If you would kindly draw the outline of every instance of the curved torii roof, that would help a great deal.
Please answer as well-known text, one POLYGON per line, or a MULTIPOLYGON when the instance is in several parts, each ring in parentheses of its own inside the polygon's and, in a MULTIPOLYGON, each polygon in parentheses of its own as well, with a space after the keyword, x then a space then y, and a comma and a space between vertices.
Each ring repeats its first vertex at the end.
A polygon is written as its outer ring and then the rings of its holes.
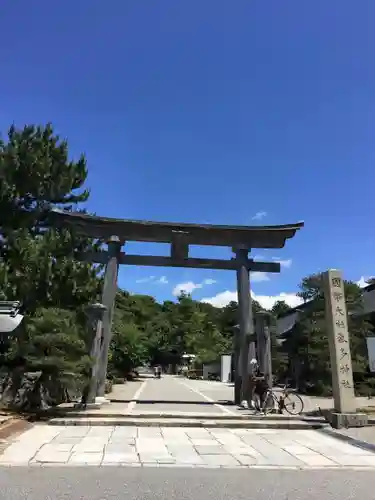
POLYGON ((293 238, 296 232, 304 226, 303 222, 285 225, 263 226, 238 226, 180 223, 147 221, 109 218, 89 215, 78 212, 70 212, 54 208, 49 213, 48 219, 50 224, 60 227, 71 227, 81 234, 100 239, 107 239, 113 236, 118 236, 121 241, 131 241, 165 243, 172 243, 177 238, 184 238, 188 245, 203 245, 250 248, 283 248, 287 239, 293 238))

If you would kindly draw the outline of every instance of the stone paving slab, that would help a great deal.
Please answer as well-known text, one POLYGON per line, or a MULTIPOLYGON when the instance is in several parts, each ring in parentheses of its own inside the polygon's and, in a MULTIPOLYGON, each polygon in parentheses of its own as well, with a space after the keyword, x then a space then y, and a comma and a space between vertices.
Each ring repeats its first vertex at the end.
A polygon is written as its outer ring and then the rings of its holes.
POLYGON ((375 469, 375 454, 371 451, 354 446, 318 431, 307 430, 254 429, 186 428, 100 427, 50 427, 42 424, 35 426, 16 438, 0 457, 0 466, 51 466, 55 465, 76 466, 130 466, 181 467, 272 468, 304 469, 329 467, 336 469, 350 468, 375 469))
POLYGON ((116 401, 120 401, 126 403, 128 403, 132 401, 137 392, 143 384, 144 380, 140 379, 141 380, 129 381, 124 384, 113 384, 111 393, 108 396, 110 400, 116 401))

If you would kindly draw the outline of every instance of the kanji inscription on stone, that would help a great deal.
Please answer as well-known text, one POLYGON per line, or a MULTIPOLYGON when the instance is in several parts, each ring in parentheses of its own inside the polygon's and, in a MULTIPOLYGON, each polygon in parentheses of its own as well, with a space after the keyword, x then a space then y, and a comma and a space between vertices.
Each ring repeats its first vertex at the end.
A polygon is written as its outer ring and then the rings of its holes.
POLYGON ((341 332, 340 331, 337 335, 337 342, 340 343, 348 343, 348 341, 345 337, 345 335, 341 332))
POLYGON ((332 287, 341 289, 342 287, 342 281, 340 277, 332 277, 331 282, 332 283, 332 287))
POLYGON ((343 295, 342 293, 338 292, 334 292, 333 295, 335 301, 339 303, 342 301, 343 295))
POLYGON ((337 306, 335 310, 336 316, 345 316, 345 314, 342 308, 338 306, 337 306))
POLYGON ((346 374, 350 371, 350 367, 346 364, 344 364, 340 366, 340 371, 341 373, 346 374))
POLYGON ((348 353, 346 349, 342 347, 341 349, 340 347, 340 356, 339 360, 341 361, 346 357, 348 356, 348 353))
POLYGON ((353 378, 347 316, 344 289, 344 281, 339 270, 328 270, 324 275, 324 290, 326 309, 325 317, 329 342, 332 372, 332 382, 335 410, 341 413, 347 413, 354 412, 356 408, 355 402, 353 378))
POLYGON ((353 387, 352 386, 349 380, 345 379, 343 381, 342 379, 341 385, 342 383, 342 387, 349 389, 353 387))

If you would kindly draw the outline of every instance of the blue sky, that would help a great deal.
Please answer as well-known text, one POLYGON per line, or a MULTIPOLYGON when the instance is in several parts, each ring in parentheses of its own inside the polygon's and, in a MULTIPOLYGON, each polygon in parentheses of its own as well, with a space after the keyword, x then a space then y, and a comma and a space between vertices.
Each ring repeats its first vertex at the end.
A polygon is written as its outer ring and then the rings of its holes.
MULTIPOLYGON (((90 210, 106 216, 155 220, 231 224, 282 224, 305 220, 305 228, 279 252, 256 250, 254 255, 285 260, 280 276, 257 276, 252 290, 267 304, 280 293, 294 293, 302 276, 331 267, 343 269, 346 278, 355 280, 374 274, 375 245, 373 192, 375 155, 374 126, 375 106, 374 1, 234 0, 132 0, 67 0, 63 2, 14 0, 1 6, 0 33, 2 48, 0 90, 1 97, 0 126, 3 133, 13 121, 17 124, 53 122, 58 133, 68 138, 73 156, 85 152, 89 164, 90 210)), ((192 295, 198 299, 218 296, 216 304, 234 297, 235 273, 155 268, 122 268, 118 282, 132 292, 153 294, 160 300, 172 298, 173 289, 182 282, 198 285, 192 295)), ((193 249, 193 255, 227 257, 229 250, 193 249)), ((131 250, 162 255, 167 249, 132 245, 131 250)))

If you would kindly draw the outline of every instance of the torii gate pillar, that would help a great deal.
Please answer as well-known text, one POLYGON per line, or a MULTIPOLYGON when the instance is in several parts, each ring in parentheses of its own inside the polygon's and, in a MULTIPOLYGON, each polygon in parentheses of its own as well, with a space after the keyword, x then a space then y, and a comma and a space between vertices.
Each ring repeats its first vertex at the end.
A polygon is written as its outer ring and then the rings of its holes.
POLYGON ((250 290, 249 263, 248 256, 249 248, 235 248, 236 259, 238 264, 237 271, 238 312, 239 316, 239 340, 240 350, 238 368, 236 375, 236 380, 235 384, 240 385, 241 402, 248 399, 249 395, 249 374, 248 370, 249 364, 249 353, 255 356, 254 330, 252 308, 252 302, 250 290))
POLYGON ((108 249, 108 260, 106 264, 102 297, 102 303, 106 309, 103 316, 102 329, 102 340, 99 360, 97 394, 96 402, 100 403, 107 402, 105 395, 105 388, 108 360, 108 355, 111 338, 111 331, 113 316, 115 300, 117 289, 117 283, 119 264, 119 257, 122 244, 117 236, 113 236, 107 241, 108 249))

